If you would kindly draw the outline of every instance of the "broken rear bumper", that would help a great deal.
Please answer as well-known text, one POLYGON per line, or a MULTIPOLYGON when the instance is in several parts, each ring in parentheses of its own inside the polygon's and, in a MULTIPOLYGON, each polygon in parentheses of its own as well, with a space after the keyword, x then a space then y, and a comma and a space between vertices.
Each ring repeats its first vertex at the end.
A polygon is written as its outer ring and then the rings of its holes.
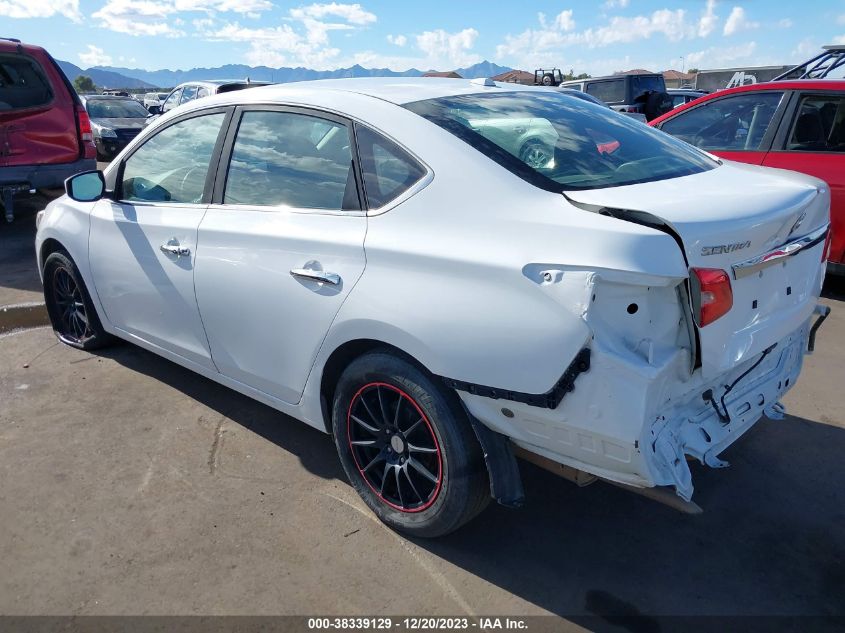
POLYGON ((715 468, 728 465, 717 457, 767 413, 772 418, 783 416, 779 400, 794 384, 800 372, 811 329, 810 318, 802 326, 772 346, 769 352, 752 358, 705 384, 698 371, 689 377, 689 358, 684 349, 646 366, 630 363, 595 343, 590 370, 579 377, 571 394, 555 409, 546 409, 460 392, 460 396, 471 414, 490 428, 509 437, 517 445, 533 453, 611 481, 638 487, 673 486, 678 496, 688 501, 694 492, 687 456, 715 468), (703 397, 708 390, 713 395, 710 401, 703 397))

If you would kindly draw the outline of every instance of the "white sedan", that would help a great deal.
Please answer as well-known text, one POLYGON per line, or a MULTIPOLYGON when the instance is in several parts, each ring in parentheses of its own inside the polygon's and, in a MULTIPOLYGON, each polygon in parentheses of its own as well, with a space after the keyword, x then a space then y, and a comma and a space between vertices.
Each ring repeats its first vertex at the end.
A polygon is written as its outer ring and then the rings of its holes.
POLYGON ((39 215, 36 250, 52 325, 64 343, 90 350, 120 337, 333 435, 343 467, 365 502, 388 525, 418 536, 437 536, 455 529, 483 510, 490 497, 513 506, 523 501, 516 453, 583 483, 600 478, 668 500, 687 512, 695 510, 688 458, 722 467, 718 455, 764 415, 782 415, 781 396, 794 385, 825 309, 816 304, 823 278, 830 194, 827 184, 806 176, 723 161, 600 106, 553 91, 480 81, 399 78, 315 82, 251 89, 203 99, 167 114, 138 136, 104 172, 87 172, 67 181, 67 193, 39 215))

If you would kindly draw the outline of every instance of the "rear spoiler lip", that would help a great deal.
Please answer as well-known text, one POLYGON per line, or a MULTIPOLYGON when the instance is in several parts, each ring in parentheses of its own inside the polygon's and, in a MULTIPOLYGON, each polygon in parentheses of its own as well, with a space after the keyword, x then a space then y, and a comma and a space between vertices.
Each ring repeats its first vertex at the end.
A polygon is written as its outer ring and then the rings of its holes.
POLYGON ((829 223, 795 240, 786 243, 765 253, 732 265, 733 278, 738 280, 756 273, 768 267, 782 262, 786 259, 793 256, 822 242, 826 239, 830 227, 829 223))

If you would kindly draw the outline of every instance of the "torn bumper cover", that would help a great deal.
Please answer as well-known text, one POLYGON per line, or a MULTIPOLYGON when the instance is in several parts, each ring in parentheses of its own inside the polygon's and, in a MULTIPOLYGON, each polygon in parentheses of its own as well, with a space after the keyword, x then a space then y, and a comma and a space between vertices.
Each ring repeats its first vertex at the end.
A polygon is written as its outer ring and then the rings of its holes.
POLYGON ((492 430, 508 436, 514 444, 530 452, 607 480, 640 488, 670 485, 685 502, 692 498, 693 488, 688 456, 714 468, 728 465, 717 457, 764 415, 774 420, 784 416, 779 400, 794 384, 800 372, 813 321, 809 318, 802 326, 770 347, 767 353, 760 353, 710 381, 702 380, 699 371, 689 376, 689 358, 680 350, 647 364, 630 362, 594 340, 589 370, 579 376, 574 389, 554 410, 518 402, 498 400, 464 391, 457 392, 471 415, 492 430))
POLYGON ((714 468, 727 467, 728 463, 719 459, 718 455, 736 441, 764 415, 772 419, 781 419, 785 411, 779 400, 794 384, 800 372, 810 330, 808 324, 767 350, 721 377, 702 391, 698 390, 680 403, 667 415, 661 415, 651 427, 651 463, 655 485, 673 485, 679 497, 689 501, 693 493, 691 475, 686 456, 696 459, 701 463, 714 468))

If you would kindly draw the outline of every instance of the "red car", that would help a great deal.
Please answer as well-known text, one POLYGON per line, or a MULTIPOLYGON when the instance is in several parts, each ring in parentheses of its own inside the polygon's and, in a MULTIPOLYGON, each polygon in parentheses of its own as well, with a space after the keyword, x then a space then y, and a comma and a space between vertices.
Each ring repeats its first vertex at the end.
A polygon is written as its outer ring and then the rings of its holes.
POLYGON ((41 47, 24 44, 14 39, 0 38, 0 202, 4 208, 6 219, 12 222, 14 196, 22 192, 62 187, 65 179, 79 172, 96 169, 96 155, 89 118, 74 89, 51 56, 41 47))
POLYGON ((651 125, 723 158, 748 163, 797 171, 823 179, 829 184, 831 191, 831 244, 827 271, 845 275, 845 80, 823 79, 804 79, 791 81, 776 81, 733 88, 706 95, 651 121, 651 125))

